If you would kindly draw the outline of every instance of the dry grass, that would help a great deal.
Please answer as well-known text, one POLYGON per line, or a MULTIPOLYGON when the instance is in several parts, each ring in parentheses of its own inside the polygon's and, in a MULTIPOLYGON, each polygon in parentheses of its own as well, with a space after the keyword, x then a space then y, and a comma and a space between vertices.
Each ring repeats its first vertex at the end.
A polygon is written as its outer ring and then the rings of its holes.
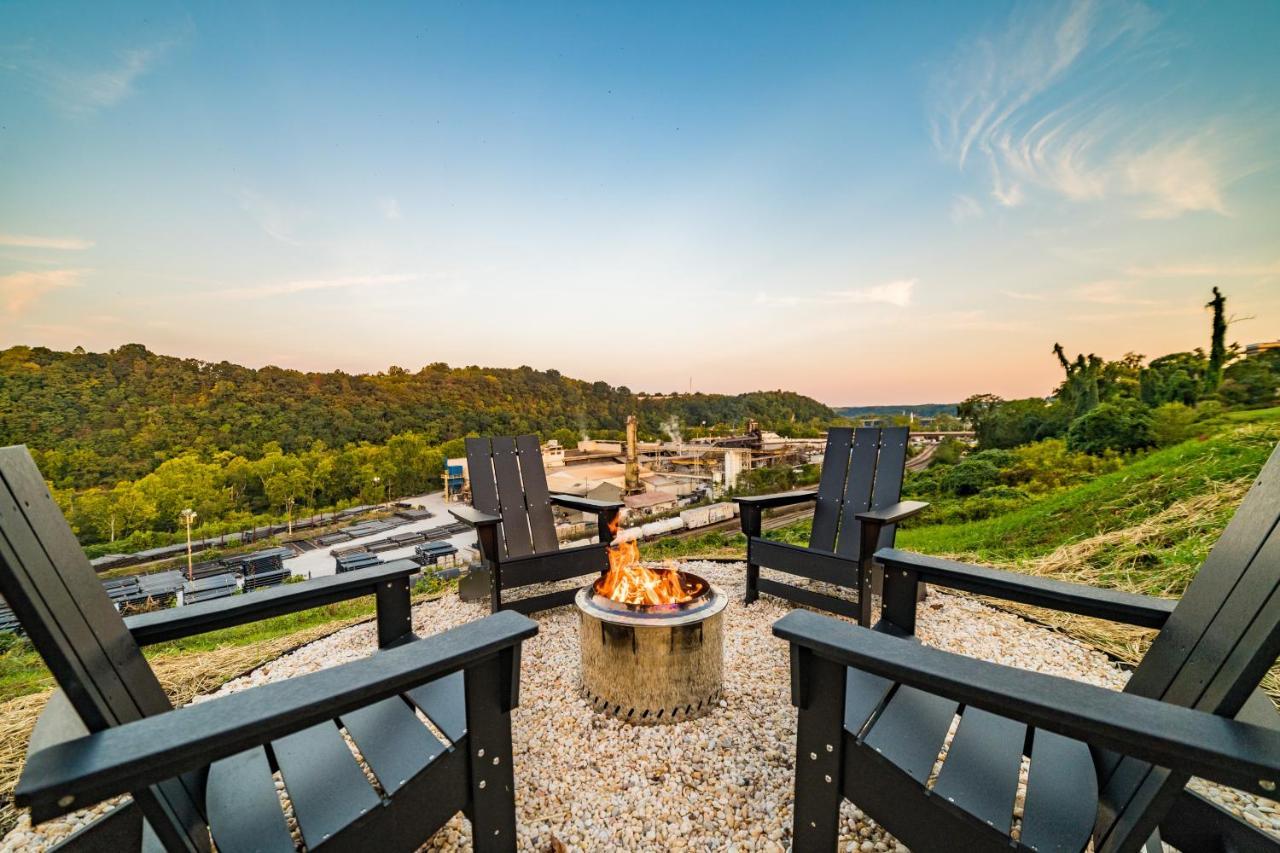
MULTIPOLYGON (((1150 595, 1178 598, 1196 571, 1187 567, 1186 560, 1206 554, 1225 526, 1225 518, 1234 512, 1253 482, 1249 478, 1226 483, 1210 484, 1207 492, 1174 503, 1139 523, 1067 544, 1042 557, 1006 563, 1004 567, 1024 573, 1095 586, 1114 588, 1150 595), (1168 563, 1167 571, 1151 572, 1151 560, 1162 560, 1168 563)), ((1077 638, 1126 663, 1136 665, 1144 657, 1156 631, 984 597, 987 604, 1016 613, 1077 638)), ((1263 688, 1280 703, 1280 667, 1273 668, 1263 682, 1263 688)))

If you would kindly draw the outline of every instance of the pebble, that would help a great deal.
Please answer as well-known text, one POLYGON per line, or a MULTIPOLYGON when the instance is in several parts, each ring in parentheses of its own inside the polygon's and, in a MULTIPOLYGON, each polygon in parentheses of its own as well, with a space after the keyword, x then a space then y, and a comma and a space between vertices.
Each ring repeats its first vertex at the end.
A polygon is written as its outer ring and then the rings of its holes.
MULTIPOLYGON (((694 720, 665 726, 631 726, 596 714, 578 694, 577 612, 568 607, 538 614, 539 634, 523 646, 520 705, 513 713, 518 845, 524 851, 681 850, 782 851, 790 849, 796 715, 789 698, 788 646, 770 634, 771 625, 792 608, 768 596, 748 608, 741 603, 744 565, 692 562, 685 567, 720 586, 732 599, 725 613, 725 691, 718 711, 694 720)), ((1119 690, 1129 677, 1102 653, 1063 635, 966 597, 934 591, 920 613, 916 633, 926 645, 1119 690)), ((372 624, 345 629, 279 658, 195 701, 314 671, 369 655, 377 645, 372 624)), ((847 800, 841 806, 839 851, 907 853, 907 848, 847 800)), ((33 828, 25 815, 0 844, 0 852, 42 850, 111 806, 107 803, 33 828)), ((415 608, 414 631, 424 637, 485 615, 487 607, 449 596, 415 608)), ((1196 788, 1242 817, 1280 835, 1280 809, 1272 802, 1194 779, 1196 788)), ((424 844, 425 851, 471 851, 470 824, 459 814, 424 844)), ((292 829, 292 808, 281 785, 277 785, 292 829)))

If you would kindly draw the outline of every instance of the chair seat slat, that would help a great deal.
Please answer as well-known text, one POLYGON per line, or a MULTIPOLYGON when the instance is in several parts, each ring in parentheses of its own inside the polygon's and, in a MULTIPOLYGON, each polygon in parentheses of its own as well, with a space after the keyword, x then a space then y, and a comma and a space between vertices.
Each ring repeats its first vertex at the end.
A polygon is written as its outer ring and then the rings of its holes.
POLYGON ((878 752, 918 782, 924 784, 932 770, 959 706, 956 702, 907 686, 900 686, 864 738, 864 744, 878 752))
POLYGON ((355 743, 385 792, 391 796, 401 787, 431 764, 447 748, 420 721, 403 698, 396 696, 342 715, 341 723, 355 743))
POLYGON ((324 722, 278 740, 271 745, 304 840, 308 848, 316 848, 380 803, 380 799, 359 766, 334 722, 324 722))
POLYGON ((869 719, 881 705, 893 686, 893 681, 849 667, 846 676, 846 692, 844 722, 845 729, 855 736, 859 735, 869 719))
POLYGON ((943 797, 1001 832, 1009 833, 1017 790, 1026 728, 1024 724, 975 708, 965 709, 933 790, 935 795, 943 797))
POLYGON ((219 852, 260 851, 264 853, 293 853, 296 848, 287 826, 277 794, 270 764, 264 748, 258 747, 211 764, 207 780, 209 825, 219 852))
POLYGON ((1083 743, 1043 730, 1036 730, 1032 735, 1031 757, 1020 840, 1024 846, 1032 847, 1041 853, 1056 851, 1078 853, 1089 840, 1097 814, 1098 795, 1095 769, 1088 747, 1083 743))
POLYGON ((464 685, 464 673, 458 672, 410 690, 406 694, 412 701, 450 741, 456 742, 464 737, 467 731, 464 685))

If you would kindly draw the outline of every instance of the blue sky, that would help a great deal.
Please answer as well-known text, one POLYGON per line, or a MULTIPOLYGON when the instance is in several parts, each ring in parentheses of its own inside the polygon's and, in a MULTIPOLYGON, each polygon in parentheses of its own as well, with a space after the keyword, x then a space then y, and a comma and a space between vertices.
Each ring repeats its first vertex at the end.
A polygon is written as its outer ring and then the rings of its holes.
POLYGON ((1152 356, 1205 344, 1209 320, 1202 307, 1213 284, 1227 291, 1239 342, 1280 337, 1280 3, 989 3, 776 5, 754 4, 377 4, 64 4, 0 3, 0 342, 100 349, 138 341, 162 352, 258 365, 357 371, 434 363, 534 366, 651 391, 793 388, 834 404, 951 400, 985 390, 1013 397, 1046 392, 1057 379, 1051 344, 1113 357, 1132 350, 1152 356))

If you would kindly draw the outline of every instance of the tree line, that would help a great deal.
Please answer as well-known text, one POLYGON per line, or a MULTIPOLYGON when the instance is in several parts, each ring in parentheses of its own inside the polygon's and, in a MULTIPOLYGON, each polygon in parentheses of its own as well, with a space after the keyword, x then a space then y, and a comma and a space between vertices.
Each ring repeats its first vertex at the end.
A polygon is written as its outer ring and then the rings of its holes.
POLYGON ((1063 378, 1051 396, 1009 400, 990 394, 973 395, 958 405, 959 414, 973 425, 981 450, 1008 449, 1044 439, 1063 438, 1069 451, 1099 455, 1111 452, 1123 453, 1174 443, 1190 436, 1198 423, 1224 409, 1274 405, 1280 392, 1280 352, 1272 351, 1242 359, 1239 345, 1227 343, 1226 298, 1216 286, 1206 307, 1212 310, 1209 348, 1164 355, 1147 362, 1143 355, 1131 353, 1111 362, 1091 353, 1069 357, 1062 344, 1055 344, 1052 350, 1063 371, 1063 378))
POLYGON ((835 417, 831 408, 792 392, 766 391, 735 395, 697 394, 640 395, 627 388, 569 378, 554 370, 453 367, 437 362, 414 372, 395 366, 377 374, 313 373, 269 367, 259 369, 160 355, 134 343, 103 353, 16 346, 0 351, 0 444, 27 443, 84 542, 141 541, 143 533, 175 531, 182 508, 196 509, 203 532, 232 529, 262 520, 439 489, 444 459, 462 454, 462 437, 469 435, 535 433, 572 447, 584 433, 621 437, 627 415, 638 414, 642 439, 664 437, 675 424, 693 424, 730 433, 750 420, 787 435, 819 435, 835 417))

